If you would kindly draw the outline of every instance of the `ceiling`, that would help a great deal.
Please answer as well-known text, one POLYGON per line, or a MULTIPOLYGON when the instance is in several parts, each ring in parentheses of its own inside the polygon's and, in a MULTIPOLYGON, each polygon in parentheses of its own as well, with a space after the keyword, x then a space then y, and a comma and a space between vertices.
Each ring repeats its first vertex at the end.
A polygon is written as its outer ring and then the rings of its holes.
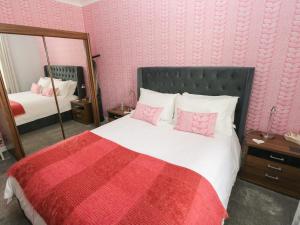
POLYGON ((83 6, 85 6, 98 1, 100 0, 57 0, 55 1, 62 2, 68 4, 69 4, 82 7, 83 6))

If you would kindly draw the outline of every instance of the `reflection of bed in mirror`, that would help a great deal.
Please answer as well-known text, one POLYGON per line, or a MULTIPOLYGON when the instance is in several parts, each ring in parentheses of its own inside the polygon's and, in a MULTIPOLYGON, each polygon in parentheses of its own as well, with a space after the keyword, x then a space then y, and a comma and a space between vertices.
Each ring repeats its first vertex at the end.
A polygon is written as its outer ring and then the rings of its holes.
MULTIPOLYGON (((24 92, 16 93, 8 95, 11 102, 11 106, 14 105, 12 110, 14 111, 16 124, 20 133, 24 133, 45 127, 59 122, 55 101, 53 97, 42 96, 41 94, 36 94, 29 91, 24 92), (22 106, 25 112, 22 113, 22 106)), ((59 106, 62 118, 63 121, 72 120, 71 103, 72 100, 84 98, 86 94, 85 87, 83 69, 81 66, 74 66, 54 65, 50 66, 53 78, 60 79, 64 81, 68 80, 72 80, 77 82, 77 86, 74 94, 67 96, 57 96, 59 106)), ((44 66, 45 77, 49 77, 47 66, 44 66)))

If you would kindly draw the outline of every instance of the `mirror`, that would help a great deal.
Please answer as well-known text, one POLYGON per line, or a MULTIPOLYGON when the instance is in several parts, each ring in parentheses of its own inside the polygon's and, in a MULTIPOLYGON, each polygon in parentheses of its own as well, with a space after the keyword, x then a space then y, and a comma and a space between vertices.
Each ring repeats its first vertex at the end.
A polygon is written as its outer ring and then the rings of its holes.
POLYGON ((88 77, 91 76, 88 71, 87 57, 83 40, 52 37, 45 37, 45 40, 50 63, 50 71, 54 80, 54 84, 56 91, 60 114, 63 122, 63 128, 66 138, 81 133, 86 130, 90 130, 95 128, 94 123, 91 99, 90 95, 91 91, 88 82, 88 77))
POLYGON ((35 36, 8 34, 0 34, 0 68, 4 84, 8 97, 11 111, 14 117, 15 123, 19 132, 23 148, 26 155, 30 154, 35 151, 55 143, 63 139, 59 122, 58 113, 50 77, 44 72, 47 65, 47 58, 42 37, 35 36))
POLYGON ((24 156, 71 136, 98 126, 103 119, 100 89, 96 88, 97 84, 94 74, 89 36, 85 33, 8 24, 0 24, 0 113, 1 117, 0 132, 0 150, 4 149, 3 144, 10 147, 16 159, 20 159, 24 156), (60 103, 62 96, 58 91, 62 85, 61 82, 67 82, 76 86, 74 93, 69 95, 74 99, 65 99, 60 103), (23 96, 16 100, 15 96, 23 96), (21 95, 27 92, 28 96, 21 95), (62 79, 59 83, 56 79, 62 79), (5 138, 5 143, 1 140, 5 138), (48 53, 51 55, 51 61, 48 53))
MULTIPOLYGON (((1 160, 8 159, 9 161, 8 163, 14 162, 15 159, 8 154, 8 151, 11 151, 15 158, 19 159, 25 156, 22 148, 19 142, 14 142, 14 140, 17 136, 13 128, 9 122, 11 118, 8 109, 9 109, 8 104, 6 93, 3 92, 3 89, 0 89, 0 158, 1 160)), ((0 84, 4 86, 4 83, 1 75, 0 78, 0 84)))

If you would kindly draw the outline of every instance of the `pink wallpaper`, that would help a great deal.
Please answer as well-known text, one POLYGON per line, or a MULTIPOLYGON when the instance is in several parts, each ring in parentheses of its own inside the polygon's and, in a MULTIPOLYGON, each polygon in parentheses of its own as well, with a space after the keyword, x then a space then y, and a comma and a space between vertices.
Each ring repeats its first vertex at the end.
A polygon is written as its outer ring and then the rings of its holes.
MULTIPOLYGON (((82 40, 74 39, 56 38, 50 37, 46 37, 46 43, 47 45, 50 62, 53 65, 63 65, 82 66, 84 70, 84 74, 87 74, 87 60, 84 43, 82 40)), ((84 83, 88 84, 87 80, 85 78, 86 82, 84 83)), ((44 61, 45 65, 48 62, 44 61)))
POLYGON ((262 1, 252 0, 124 0, 103 0, 82 8, 50 0, 0 0, 0 22, 78 31, 86 31, 90 33, 93 53, 100 53, 102 57, 98 61, 104 107, 106 109, 124 102, 129 102, 128 94, 131 89, 136 91, 136 69, 140 66, 158 66, 195 65, 199 66, 220 65, 252 66, 256 67, 256 71, 248 118, 248 128, 265 129, 270 108, 274 105, 279 109, 272 128, 275 132, 282 133, 289 129, 300 131, 300 35, 300 0, 266 0, 262 1))
POLYGON ((104 107, 106 109, 124 102, 129 102, 128 95, 130 89, 136 90, 136 68, 142 66, 164 66, 187 65, 208 66, 212 65, 243 66, 254 66, 256 70, 247 124, 248 128, 265 130, 269 111, 274 104, 279 108, 273 126, 273 131, 280 133, 290 130, 300 131, 300 16, 300 0, 266 0, 262 1, 250 0, 151 0, 144 1, 136 0, 102 0, 83 8, 83 12, 86 31, 91 35, 93 52, 102 54, 98 61, 104 107))
MULTIPOLYGON (((25 25, 33 26, 76 31, 85 31, 82 10, 82 8, 62 3, 52 0, 0 0, 0 23, 7 23, 25 25)), ((46 38, 51 64, 72 65, 78 65, 86 68, 86 58, 84 45, 81 40, 76 40, 57 38, 46 38)), ((44 47, 41 45, 42 64, 47 65, 46 59, 44 56, 44 47)))
POLYGON ((48 28, 68 30, 79 31, 84 31, 84 23, 83 21, 82 8, 62 3, 52 0, 0 0, 0 23, 6 23, 24 25, 42 27, 48 28))

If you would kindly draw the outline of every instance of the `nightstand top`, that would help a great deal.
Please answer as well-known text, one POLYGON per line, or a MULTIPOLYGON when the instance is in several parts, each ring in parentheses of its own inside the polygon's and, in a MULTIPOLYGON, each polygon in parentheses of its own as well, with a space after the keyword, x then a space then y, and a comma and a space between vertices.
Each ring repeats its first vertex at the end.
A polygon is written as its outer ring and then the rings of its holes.
POLYGON ((291 150, 290 148, 295 148, 300 149, 300 146, 291 142, 286 141, 282 135, 275 135, 273 139, 264 139, 260 136, 261 132, 259 131, 255 131, 248 133, 246 136, 245 142, 247 146, 250 146, 267 150, 271 150, 271 151, 280 153, 288 155, 295 157, 300 158, 300 152, 291 150), (259 139, 265 141, 265 143, 260 144, 256 144, 252 139, 259 139))
POLYGON ((121 106, 119 106, 108 110, 108 112, 116 115, 123 116, 127 115, 129 113, 124 113, 126 110, 127 112, 131 111, 131 108, 128 106, 124 106, 122 111, 121 106))
POLYGON ((78 99, 76 100, 72 100, 71 103, 79 105, 86 105, 91 103, 87 100, 78 99))

